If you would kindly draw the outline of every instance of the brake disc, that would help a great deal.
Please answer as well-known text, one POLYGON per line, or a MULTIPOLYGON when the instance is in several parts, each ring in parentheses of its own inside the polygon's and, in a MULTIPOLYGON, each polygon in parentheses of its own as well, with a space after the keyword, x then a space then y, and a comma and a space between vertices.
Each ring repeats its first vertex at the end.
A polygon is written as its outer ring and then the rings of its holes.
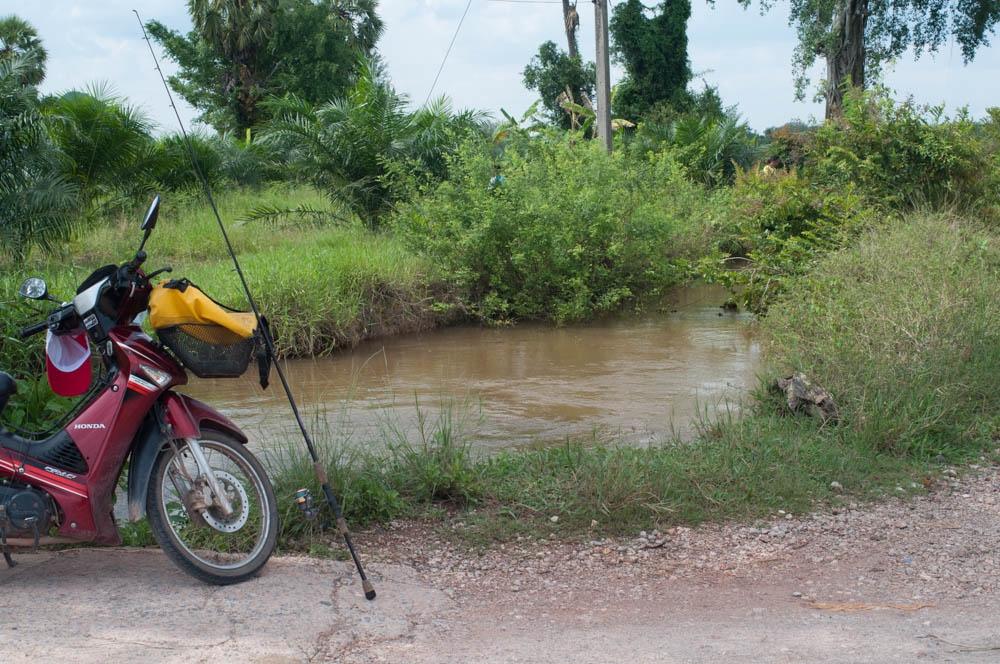
POLYGON ((242 484, 231 474, 223 470, 215 469, 215 474, 233 509, 233 513, 227 517, 222 512, 215 504, 210 509, 200 512, 206 523, 212 528, 220 532, 231 533, 238 531, 246 524, 250 511, 250 503, 248 495, 242 484))

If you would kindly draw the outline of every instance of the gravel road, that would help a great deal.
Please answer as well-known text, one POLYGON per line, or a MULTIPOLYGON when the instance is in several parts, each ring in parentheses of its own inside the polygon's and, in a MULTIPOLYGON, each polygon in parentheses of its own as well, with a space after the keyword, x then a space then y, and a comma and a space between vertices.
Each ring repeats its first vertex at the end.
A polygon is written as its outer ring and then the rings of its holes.
POLYGON ((0 570, 0 639, 4 662, 64 661, 223 662, 582 662, 829 662, 1000 662, 1000 471, 991 467, 966 480, 947 472, 926 495, 861 507, 848 503, 819 515, 776 514, 766 521, 647 533, 629 539, 574 542, 524 540, 476 554, 445 542, 419 524, 403 523, 358 537, 380 594, 375 603, 366 602, 347 563, 291 557, 274 558, 260 578, 236 587, 209 588, 181 574, 156 550, 83 549, 18 556, 21 566, 0 570))

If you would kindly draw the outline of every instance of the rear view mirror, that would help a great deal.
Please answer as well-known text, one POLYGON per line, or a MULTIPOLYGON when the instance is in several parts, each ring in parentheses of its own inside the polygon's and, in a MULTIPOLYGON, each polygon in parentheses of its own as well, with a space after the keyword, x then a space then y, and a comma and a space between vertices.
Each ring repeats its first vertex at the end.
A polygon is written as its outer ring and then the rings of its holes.
POLYGON ((25 280, 21 285, 19 289, 19 295, 27 299, 40 300, 46 299, 48 295, 47 286, 46 282, 42 279, 37 277, 32 277, 25 280))
POLYGON ((158 195, 153 199, 141 225, 141 230, 148 232, 152 231, 155 227, 158 216, 159 207, 160 205, 160 196, 158 195))

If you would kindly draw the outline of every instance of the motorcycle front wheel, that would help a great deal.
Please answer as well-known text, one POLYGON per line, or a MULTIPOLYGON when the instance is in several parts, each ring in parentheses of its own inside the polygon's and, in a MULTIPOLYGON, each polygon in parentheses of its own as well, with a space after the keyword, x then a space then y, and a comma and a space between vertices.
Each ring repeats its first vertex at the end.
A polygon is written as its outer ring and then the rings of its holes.
POLYGON ((217 504, 209 504, 211 495, 205 488, 205 480, 186 441, 181 440, 163 449, 155 462, 147 498, 147 513, 153 534, 164 552, 182 570, 207 583, 218 585, 235 584, 251 578, 259 572, 275 549, 278 532, 278 512, 273 489, 261 464, 240 442, 221 432, 205 430, 198 442, 206 460, 232 509, 227 516, 217 504))

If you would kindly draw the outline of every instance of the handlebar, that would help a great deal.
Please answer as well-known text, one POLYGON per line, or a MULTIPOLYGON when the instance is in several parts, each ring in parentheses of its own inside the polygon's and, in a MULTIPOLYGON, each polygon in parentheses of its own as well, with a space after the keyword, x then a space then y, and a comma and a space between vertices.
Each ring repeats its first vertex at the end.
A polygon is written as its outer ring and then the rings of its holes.
POLYGON ((20 330, 19 336, 22 340, 35 335, 48 329, 48 320, 36 324, 28 326, 20 330))
POLYGON ((40 333, 48 329, 55 331, 59 330, 67 320, 72 318, 74 325, 79 323, 76 319, 76 312, 71 304, 62 306, 50 314, 45 320, 21 329, 18 336, 23 340, 40 333))

